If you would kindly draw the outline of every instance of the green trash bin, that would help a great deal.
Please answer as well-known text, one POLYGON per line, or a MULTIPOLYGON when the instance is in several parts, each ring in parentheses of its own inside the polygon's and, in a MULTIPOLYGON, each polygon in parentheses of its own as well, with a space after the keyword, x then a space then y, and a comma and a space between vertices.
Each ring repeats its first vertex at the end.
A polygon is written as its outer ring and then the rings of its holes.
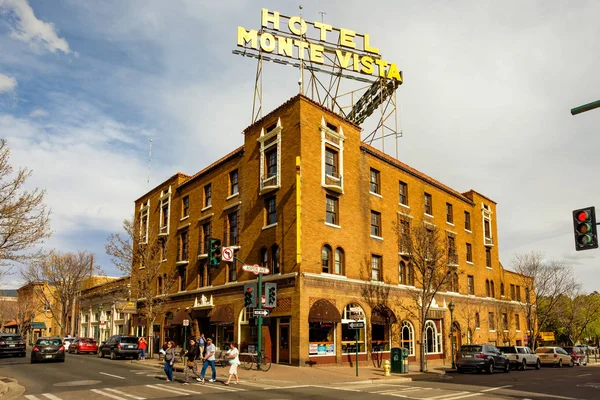
POLYGON ((402 373, 402 353, 401 348, 392 348, 391 351, 391 372, 394 373, 402 373))

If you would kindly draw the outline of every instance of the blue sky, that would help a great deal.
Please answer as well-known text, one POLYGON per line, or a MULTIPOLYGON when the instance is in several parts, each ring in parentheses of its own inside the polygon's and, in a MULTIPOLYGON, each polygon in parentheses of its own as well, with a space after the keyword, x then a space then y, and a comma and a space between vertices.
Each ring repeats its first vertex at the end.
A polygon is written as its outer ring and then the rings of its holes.
MULTIPOLYGON (((103 252, 108 233, 119 231, 122 220, 133 213, 133 200, 175 172, 194 173, 242 143, 241 130, 250 123, 255 62, 234 55, 237 27, 258 28, 262 6, 289 15, 298 15, 298 3, 287 1, 154 1, 0 0, 0 135, 8 139, 14 165, 30 167, 34 172, 30 184, 47 189, 54 234, 46 245, 67 251, 86 249, 92 251, 107 274, 117 274, 103 252), (147 183, 149 138, 153 140, 151 173, 147 183)), ((356 1, 303 2, 303 16, 310 21, 320 20, 320 10, 326 23, 370 34, 374 45, 404 72, 405 83, 399 88, 400 126, 405 135, 399 142, 399 159, 460 191, 474 189, 497 201, 501 260, 508 268, 515 254, 534 250, 571 265, 586 291, 599 288, 598 251, 574 252, 570 212, 576 208, 595 204, 600 197, 600 188, 591 182, 600 166, 598 161, 600 109, 574 117, 568 113, 571 107, 600 99, 600 58, 594 38, 598 37, 599 2, 392 1, 381 1, 376 4, 356 1)), ((264 108, 267 112, 297 93, 298 71, 274 65, 265 65, 264 108)), ((4 286, 18 285, 13 276, 4 286)))

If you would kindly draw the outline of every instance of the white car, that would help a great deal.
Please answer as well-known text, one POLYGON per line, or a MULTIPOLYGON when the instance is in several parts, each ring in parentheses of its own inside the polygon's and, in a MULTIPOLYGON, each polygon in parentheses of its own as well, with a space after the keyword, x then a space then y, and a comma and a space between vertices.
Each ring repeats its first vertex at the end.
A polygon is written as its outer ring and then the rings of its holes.
POLYGON ((529 347, 523 346, 499 346, 498 348, 510 361, 511 368, 525 370, 528 366, 537 368, 535 369, 540 369, 541 363, 538 355, 533 352, 529 347))
POLYGON ((556 366, 560 368, 564 365, 568 365, 569 367, 573 367, 574 363, 571 357, 565 350, 560 347, 544 346, 545 347, 540 347, 535 350, 536 353, 539 357, 542 365, 549 365, 556 366))

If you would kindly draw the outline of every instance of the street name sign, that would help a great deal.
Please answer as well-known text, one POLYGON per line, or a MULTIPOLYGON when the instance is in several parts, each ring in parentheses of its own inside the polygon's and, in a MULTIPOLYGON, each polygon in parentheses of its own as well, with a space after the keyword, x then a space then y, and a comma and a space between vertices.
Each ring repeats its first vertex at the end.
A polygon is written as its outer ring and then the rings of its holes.
POLYGON ((229 262, 233 261, 234 251, 231 247, 223 247, 222 250, 222 260, 228 262, 229 262))
POLYGON ((269 268, 263 267, 256 264, 254 265, 243 265, 242 268, 245 271, 254 273, 255 275, 262 274, 269 274, 270 271, 269 268))
POLYGON ((261 316, 265 317, 268 316, 269 312, 268 310, 264 309, 257 309, 253 310, 253 315, 256 316, 261 316))
POLYGON ((351 322, 348 324, 350 329, 363 329, 364 327, 364 322, 362 321, 358 322, 351 322))

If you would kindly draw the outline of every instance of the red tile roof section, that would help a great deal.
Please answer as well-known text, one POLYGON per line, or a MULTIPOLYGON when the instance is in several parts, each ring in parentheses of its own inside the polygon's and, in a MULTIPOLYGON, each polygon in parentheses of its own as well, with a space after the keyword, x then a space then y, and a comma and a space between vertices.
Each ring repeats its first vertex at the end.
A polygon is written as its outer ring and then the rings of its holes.
POLYGON ((195 174, 188 179, 183 182, 177 187, 178 189, 182 187, 191 182, 198 177, 206 173, 210 170, 214 168, 222 163, 235 156, 242 153, 245 150, 243 145, 236 149, 219 159, 200 171, 195 174))

